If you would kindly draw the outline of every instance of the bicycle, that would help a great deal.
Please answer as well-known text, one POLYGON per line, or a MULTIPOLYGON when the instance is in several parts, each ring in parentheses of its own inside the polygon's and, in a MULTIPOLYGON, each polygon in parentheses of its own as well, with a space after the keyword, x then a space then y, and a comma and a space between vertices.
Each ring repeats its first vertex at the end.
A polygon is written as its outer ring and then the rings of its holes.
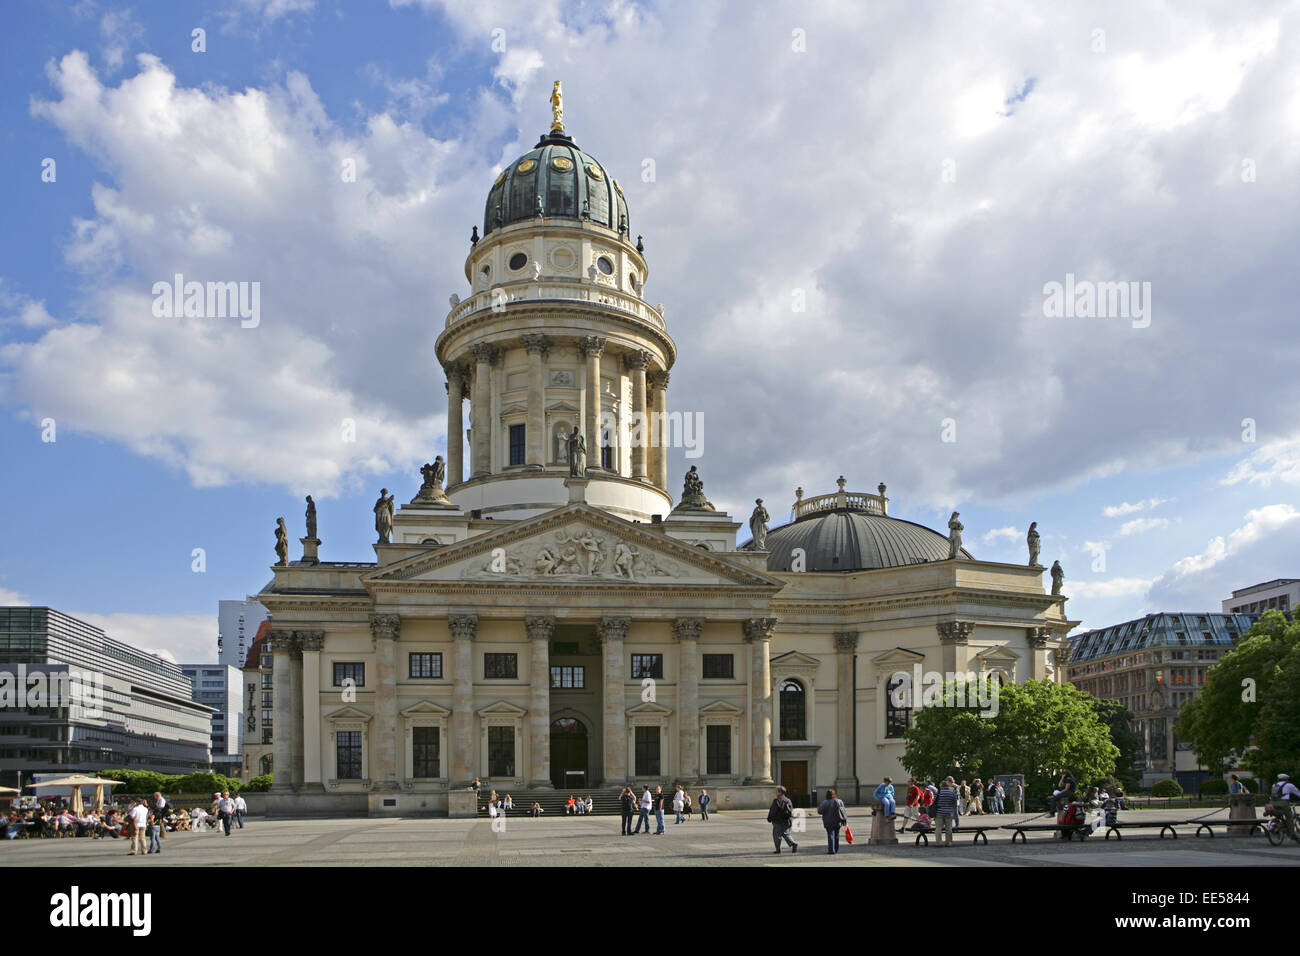
POLYGON ((1265 809, 1265 814, 1271 818, 1265 830, 1270 845, 1282 846, 1288 835, 1296 842, 1300 844, 1300 830, 1297 826, 1296 817, 1292 808, 1277 807, 1270 804, 1265 809))

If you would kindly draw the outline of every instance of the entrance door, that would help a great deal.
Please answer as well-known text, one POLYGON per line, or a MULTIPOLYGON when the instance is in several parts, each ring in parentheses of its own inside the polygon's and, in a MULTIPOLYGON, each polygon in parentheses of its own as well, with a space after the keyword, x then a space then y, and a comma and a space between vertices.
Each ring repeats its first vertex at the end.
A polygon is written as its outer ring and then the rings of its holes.
POLYGON ((809 807, 811 797, 808 787, 808 761, 782 761, 780 767, 780 784, 786 788, 787 795, 796 807, 809 807))
POLYGON ((585 788, 590 786, 588 778, 588 732, 584 724, 576 718, 560 718, 553 722, 550 728, 550 759, 552 784, 558 789, 585 788))

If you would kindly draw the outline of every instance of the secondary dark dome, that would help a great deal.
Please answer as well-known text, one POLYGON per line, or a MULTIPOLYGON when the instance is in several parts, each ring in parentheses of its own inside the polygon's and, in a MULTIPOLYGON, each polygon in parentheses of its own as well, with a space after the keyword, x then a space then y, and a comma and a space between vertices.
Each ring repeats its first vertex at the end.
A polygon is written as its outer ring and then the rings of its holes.
POLYGON ((485 207, 483 236, 502 226, 538 218, 538 196, 541 198, 542 216, 592 222, 623 233, 630 229, 626 203, 620 189, 596 159, 580 150, 571 137, 562 132, 552 130, 541 137, 537 145, 508 166, 498 177, 489 194, 485 207))
MULTIPOLYGON (((838 508, 808 514, 789 524, 770 530, 765 541, 769 552, 768 569, 772 571, 791 571, 793 549, 798 548, 805 550, 805 571, 853 571, 896 567, 948 559, 950 547, 948 537, 914 522, 849 508, 838 508)), ((973 557, 963 548, 961 554, 967 558, 973 557)))

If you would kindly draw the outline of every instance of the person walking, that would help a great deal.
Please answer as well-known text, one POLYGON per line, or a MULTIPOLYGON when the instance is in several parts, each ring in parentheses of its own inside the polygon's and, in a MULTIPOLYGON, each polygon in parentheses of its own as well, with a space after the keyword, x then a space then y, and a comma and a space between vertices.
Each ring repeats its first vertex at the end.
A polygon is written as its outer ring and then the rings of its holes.
POLYGON ((971 800, 969 783, 963 778, 957 789, 959 807, 965 812, 969 812, 971 800))
POLYGON ((229 792, 223 792, 218 802, 218 815, 225 835, 229 836, 231 833, 234 810, 234 802, 230 797, 229 792))
POLYGON ((234 805, 235 819, 240 829, 244 828, 244 818, 247 812, 247 805, 243 795, 237 793, 234 800, 234 805))
POLYGON ((818 811, 822 818, 824 827, 827 831, 828 847, 828 855, 837 854, 839 849, 839 829, 847 824, 847 818, 843 801, 837 797, 834 787, 827 789, 827 796, 818 807, 818 811))
POLYGON ((900 833, 905 831, 908 826, 908 821, 915 818, 918 814, 922 798, 922 789, 914 778, 909 777, 902 823, 899 829, 900 833))
POLYGON ((958 815, 958 793, 952 777, 947 777, 944 781, 935 801, 934 810, 934 819, 937 832, 936 837, 937 845, 951 846, 954 825, 958 815))
POLYGON ((683 822, 685 818, 683 813, 685 804, 684 799, 684 792, 680 783, 676 788, 673 799, 673 806, 675 813, 675 825, 683 822))
POLYGON ((701 820, 703 822, 708 820, 708 813, 711 799, 706 790, 702 790, 698 799, 698 804, 700 808, 701 820))
POLYGON ((631 835, 636 806, 635 796, 629 787, 624 786, 620 794, 621 835, 631 835))
POLYGON ((664 804, 665 798, 661 786, 656 786, 654 795, 653 804, 657 826, 655 835, 661 835, 666 832, 664 816, 664 804))
POLYGON ((784 840, 796 854, 799 845, 790 838, 789 833, 793 820, 794 809, 791 801, 786 794, 786 788, 779 785, 776 789, 776 795, 769 809, 767 820, 772 826, 772 835, 775 848, 774 853, 779 855, 781 851, 781 841, 784 840))
POLYGON ((653 798, 650 792, 648 785, 643 785, 643 791, 640 800, 640 813, 634 833, 641 833, 643 824, 645 834, 649 835, 651 831, 650 827, 649 816, 653 803, 653 798))
POLYGON ((148 811, 143 800, 137 797, 133 803, 128 815, 132 827, 131 838, 131 848, 129 855, 145 855, 146 851, 145 839, 148 822, 148 811))

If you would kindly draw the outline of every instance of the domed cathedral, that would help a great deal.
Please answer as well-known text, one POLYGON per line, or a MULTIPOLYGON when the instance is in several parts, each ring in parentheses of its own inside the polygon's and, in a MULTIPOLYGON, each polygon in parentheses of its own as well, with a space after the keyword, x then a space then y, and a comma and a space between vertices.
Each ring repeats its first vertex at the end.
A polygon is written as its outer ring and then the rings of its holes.
POLYGON ((624 784, 708 787, 716 809, 766 806, 777 781, 801 804, 832 784, 848 799, 867 798, 882 774, 901 776, 902 737, 913 711, 889 692, 905 674, 996 672, 1006 681, 1059 676, 1055 657, 1071 627, 1058 584, 1047 594, 1040 566, 982 562, 961 547, 957 514, 946 535, 889 515, 884 485, 873 494, 839 491, 794 501, 791 523, 769 530, 761 500, 749 520, 750 540, 737 547, 740 522, 713 507, 693 466, 674 502, 657 424, 667 413, 667 384, 677 353, 660 308, 644 301, 649 268, 618 181, 566 132, 559 83, 552 89, 552 127, 493 181, 464 265, 468 291, 454 296, 435 350, 447 382, 447 449, 408 483, 415 493, 404 505, 385 487, 373 507, 375 561, 324 561, 310 497, 300 559, 290 561, 285 523, 279 522, 273 578, 256 597, 270 611, 271 686, 252 690, 271 728, 275 782, 268 799, 269 813, 476 814, 490 789, 548 807, 581 790, 609 810, 624 784))

